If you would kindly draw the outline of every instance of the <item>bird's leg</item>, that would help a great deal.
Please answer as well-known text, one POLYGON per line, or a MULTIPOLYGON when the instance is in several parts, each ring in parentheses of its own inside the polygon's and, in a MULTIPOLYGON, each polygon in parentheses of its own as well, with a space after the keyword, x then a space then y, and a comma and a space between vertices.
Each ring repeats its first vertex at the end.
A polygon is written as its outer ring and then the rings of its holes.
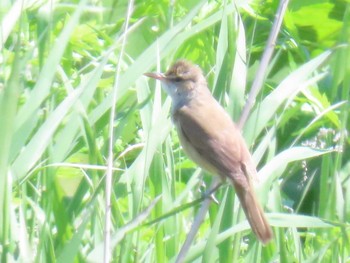
POLYGON ((213 179, 215 180, 211 186, 212 187, 205 192, 204 193, 202 197, 204 199, 210 199, 217 204, 218 204, 218 202, 214 194, 223 184, 223 183, 220 179, 219 181, 217 176, 216 178, 213 179))

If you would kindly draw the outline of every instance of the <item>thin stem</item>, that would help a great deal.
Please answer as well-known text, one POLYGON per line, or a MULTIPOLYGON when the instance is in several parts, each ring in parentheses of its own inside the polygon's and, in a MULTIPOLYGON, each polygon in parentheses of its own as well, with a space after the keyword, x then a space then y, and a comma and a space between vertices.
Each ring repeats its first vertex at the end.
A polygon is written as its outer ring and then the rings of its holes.
POLYGON ((219 178, 218 176, 214 178, 212 183, 209 189, 205 192, 205 196, 207 196, 203 202, 201 207, 197 214, 185 241, 176 259, 175 263, 180 263, 184 262, 185 258, 186 255, 202 222, 203 222, 205 216, 209 208, 212 198, 210 198, 210 195, 217 190, 221 183, 220 176, 219 178))
POLYGON ((261 89, 263 85, 264 80, 266 76, 268 66, 270 61, 276 44, 276 40, 282 24, 283 19, 289 0, 281 0, 275 17, 274 23, 269 36, 259 67, 246 103, 242 112, 241 118, 238 123, 238 128, 242 129, 244 125, 255 102, 255 98, 261 89))
POLYGON ((116 73, 115 81, 113 89, 113 95, 111 109, 111 113, 109 123, 109 146, 108 153, 107 168, 105 188, 105 219, 104 242, 104 263, 109 263, 111 255, 110 247, 111 237, 111 198, 112 188, 113 164, 113 148, 114 136, 113 138, 114 130, 114 125, 113 127, 115 117, 117 96, 117 92, 119 84, 119 78, 121 69, 122 59, 126 43, 127 33, 129 26, 129 22, 133 8, 132 9, 134 0, 130 0, 129 2, 127 15, 126 16, 125 28, 124 29, 125 33, 123 36, 122 44, 117 66, 116 73))

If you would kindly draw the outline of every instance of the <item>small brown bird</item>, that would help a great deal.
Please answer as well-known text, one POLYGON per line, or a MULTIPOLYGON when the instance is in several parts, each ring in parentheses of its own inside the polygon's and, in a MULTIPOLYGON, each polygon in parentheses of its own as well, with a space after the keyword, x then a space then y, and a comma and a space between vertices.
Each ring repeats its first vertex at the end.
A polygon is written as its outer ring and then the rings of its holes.
POLYGON ((208 88, 206 80, 200 68, 184 60, 180 60, 173 65, 165 74, 161 73, 145 73, 144 75, 161 81, 165 90, 172 97, 172 118, 177 130, 182 147, 187 155, 202 168, 214 174, 220 175, 222 179, 228 178, 232 183, 239 198, 244 211, 253 231, 260 241, 265 244, 269 242, 273 236, 271 228, 257 199, 250 178, 256 176, 256 169, 244 140, 240 132, 227 113, 213 97, 208 88))

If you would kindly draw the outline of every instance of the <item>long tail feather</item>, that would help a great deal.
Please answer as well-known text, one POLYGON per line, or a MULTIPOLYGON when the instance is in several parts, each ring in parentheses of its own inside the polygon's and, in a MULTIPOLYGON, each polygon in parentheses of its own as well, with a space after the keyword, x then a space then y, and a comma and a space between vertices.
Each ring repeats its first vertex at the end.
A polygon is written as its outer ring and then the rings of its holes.
POLYGON ((246 216, 249 223, 253 231, 260 241, 265 244, 269 242, 273 238, 273 234, 270 226, 258 201, 256 196, 252 189, 244 189, 235 186, 236 192, 240 200, 241 204, 246 216))

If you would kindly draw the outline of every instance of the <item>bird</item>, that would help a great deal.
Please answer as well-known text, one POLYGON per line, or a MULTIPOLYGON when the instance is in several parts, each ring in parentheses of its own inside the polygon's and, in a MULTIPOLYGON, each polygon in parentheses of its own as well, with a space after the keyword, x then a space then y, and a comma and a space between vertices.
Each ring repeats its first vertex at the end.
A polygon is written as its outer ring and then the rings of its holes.
POLYGON ((266 244, 272 240, 273 236, 273 232, 256 195, 252 181, 257 175, 257 171, 247 146, 241 132, 228 114, 210 92, 206 79, 200 67, 186 60, 182 59, 175 62, 165 73, 152 72, 144 73, 145 76, 161 81, 163 88, 172 100, 171 116, 184 152, 196 163, 203 169, 214 175, 219 175, 222 180, 229 180, 233 186, 253 232, 262 243, 266 244))

